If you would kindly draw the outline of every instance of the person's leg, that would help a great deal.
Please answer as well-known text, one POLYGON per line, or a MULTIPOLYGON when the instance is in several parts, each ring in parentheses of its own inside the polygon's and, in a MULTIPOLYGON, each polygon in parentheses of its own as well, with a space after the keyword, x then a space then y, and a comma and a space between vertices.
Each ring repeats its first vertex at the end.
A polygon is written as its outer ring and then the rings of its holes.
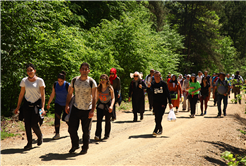
POLYGON ((155 113, 155 124, 156 124, 154 129, 154 133, 157 133, 158 129, 160 125, 159 123, 160 119, 159 121, 160 117, 159 113, 160 111, 159 112, 160 107, 159 109, 160 105, 161 104, 155 103, 153 105, 153 110, 155 113))
POLYGON ((109 137, 110 136, 111 126, 111 122, 110 121, 112 114, 107 111, 105 111, 105 136, 104 137, 105 139, 109 137))
POLYGON ((63 110, 62 111, 62 106, 58 105, 60 104, 55 103, 55 130, 56 134, 59 134, 60 124, 61 114, 63 110))
POLYGON ((207 104, 209 100, 209 99, 208 95, 205 99, 205 113, 207 110, 207 104))
POLYGON ((158 131, 159 129, 158 134, 161 134, 163 130, 162 125, 161 126, 163 116, 165 112, 166 106, 165 104, 163 108, 163 104, 160 108, 159 115, 159 117, 158 121, 159 119, 158 126, 159 124, 158 131))
POLYGON ((221 116, 221 105, 222 95, 219 95, 218 93, 217 98, 217 102, 218 112, 218 116, 221 116))
POLYGON ((226 110, 228 102, 228 96, 223 96, 223 102, 224 106, 223 111, 225 117, 226 115, 226 110))
POLYGON ((149 110, 151 110, 153 106, 153 95, 151 89, 148 88, 147 90, 148 96, 149 106, 149 110))
POLYGON ((116 120, 116 109, 115 102, 113 107, 112 114, 112 119, 113 121, 116 120))
POLYGON ((236 100, 235 103, 236 105, 237 103, 237 96, 238 92, 236 88, 234 88, 233 92, 234 90, 234 99, 236 100))
POLYGON ((77 108, 73 106, 71 112, 69 120, 69 124, 68 131, 70 135, 72 146, 72 148, 78 148, 79 146, 79 139, 77 131, 79 126, 79 122, 81 117, 81 112, 83 112, 77 109, 77 108))
POLYGON ((198 95, 194 95, 193 99, 194 97, 194 102, 193 100, 194 104, 194 116, 196 113, 196 105, 198 101, 198 95))
POLYGON ((31 112, 28 107, 27 109, 26 107, 26 110, 23 110, 24 120, 25 128, 27 139, 27 147, 31 147, 32 145, 32 139, 31 124, 31 112))
POLYGON ((201 114, 203 114, 203 96, 201 96, 200 99, 200 104, 201 114))
POLYGON ((83 143, 82 150, 87 151, 89 147, 90 135, 91 128, 92 118, 90 119, 88 118, 89 114, 89 111, 91 110, 84 110, 82 111, 83 113, 81 122, 83 134, 83 143))
POLYGON ((101 139, 102 125, 102 121, 104 114, 103 115, 103 110, 98 108, 97 109, 97 118, 96 129, 95 136, 99 137, 99 139, 101 139))
POLYGON ((38 114, 35 113, 34 108, 33 111, 31 113, 31 127, 38 138, 38 145, 41 145, 42 143, 42 135, 41 130, 38 123, 39 121, 40 116, 38 112, 38 114))
POLYGON ((187 97, 184 93, 184 95, 183 108, 183 110, 186 110, 186 107, 187 97))
POLYGON ((195 113, 195 101, 194 103, 195 99, 195 96, 194 98, 195 95, 192 97, 192 95, 190 95, 189 100, 190 100, 191 114, 192 115, 196 114, 195 113))
MULTIPOLYGON (((239 104, 241 104, 241 98, 239 96, 239 104)), ((240 95, 240 87, 238 90, 238 94, 240 95)))

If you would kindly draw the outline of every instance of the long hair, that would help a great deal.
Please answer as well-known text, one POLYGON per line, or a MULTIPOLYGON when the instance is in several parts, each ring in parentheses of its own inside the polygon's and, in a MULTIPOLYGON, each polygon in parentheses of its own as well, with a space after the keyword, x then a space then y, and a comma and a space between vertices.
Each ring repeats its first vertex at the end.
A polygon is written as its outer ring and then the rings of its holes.
MULTIPOLYGON (((207 80, 206 78, 207 77, 203 77, 202 79, 202 83, 201 81, 202 86, 204 86, 204 82, 203 84, 204 79, 207 80)), ((208 81, 207 81, 207 85, 208 85, 208 81)))
MULTIPOLYGON (((195 77, 194 82, 197 82, 197 77, 195 77)), ((190 82, 192 82, 191 76, 190 78, 190 82)), ((204 77, 203 76, 203 78, 204 78, 204 77)))
MULTIPOLYGON (((111 84, 110 84, 110 81, 108 75, 105 74, 103 74, 100 76, 100 80, 102 77, 105 77, 107 82, 106 85, 109 86, 111 88, 111 86, 110 86, 111 84)), ((99 84, 97 88, 99 92, 102 92, 102 86, 101 83, 99 83, 99 84)), ((100 81, 99 81, 100 82, 100 81)))
POLYGON ((174 75, 171 77, 171 81, 170 79, 169 83, 173 83, 177 84, 178 83, 177 78, 177 77, 178 76, 174 75), (175 76, 175 78, 174 82, 172 78, 172 77, 175 76))

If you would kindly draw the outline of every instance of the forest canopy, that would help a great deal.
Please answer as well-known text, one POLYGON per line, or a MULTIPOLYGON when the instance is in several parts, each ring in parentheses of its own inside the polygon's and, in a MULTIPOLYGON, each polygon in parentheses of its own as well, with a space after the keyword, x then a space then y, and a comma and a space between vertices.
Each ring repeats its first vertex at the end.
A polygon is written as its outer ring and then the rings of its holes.
POLYGON ((88 62, 91 67, 90 75, 98 82, 100 74, 109 74, 109 70, 113 67, 117 69, 122 85, 123 97, 126 96, 131 79, 128 75, 136 70, 146 75, 153 68, 160 71, 164 78, 170 72, 176 74, 180 73, 184 74, 201 71, 208 70, 210 74, 221 71, 232 74, 239 70, 242 76, 246 77, 246 16, 245 12, 246 2, 242 1, 212 2, 193 2, 136 1, 45 1, 1 1, 1 87, 2 115, 7 116, 11 115, 16 106, 20 89, 19 85, 22 78, 26 76, 25 64, 32 63, 36 66, 38 76, 44 79, 46 86, 46 101, 51 93, 53 83, 57 80, 57 74, 63 70, 67 72, 67 81, 71 81, 73 77, 79 75, 79 68, 81 63, 88 62))

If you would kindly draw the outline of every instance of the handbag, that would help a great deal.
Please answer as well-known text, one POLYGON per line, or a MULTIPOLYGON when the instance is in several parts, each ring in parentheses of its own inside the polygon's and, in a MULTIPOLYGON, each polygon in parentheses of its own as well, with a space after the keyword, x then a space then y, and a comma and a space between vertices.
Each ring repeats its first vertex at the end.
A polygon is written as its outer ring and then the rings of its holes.
POLYGON ((178 95, 177 92, 173 91, 171 91, 170 94, 171 100, 177 100, 178 99, 178 95))

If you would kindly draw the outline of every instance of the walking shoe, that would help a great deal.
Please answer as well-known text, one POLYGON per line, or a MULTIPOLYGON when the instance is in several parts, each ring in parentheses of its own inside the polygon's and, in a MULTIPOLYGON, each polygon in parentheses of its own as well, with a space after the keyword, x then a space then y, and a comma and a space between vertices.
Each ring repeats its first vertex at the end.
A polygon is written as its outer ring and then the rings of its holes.
POLYGON ((205 110, 204 114, 205 116, 207 112, 205 110))
POLYGON ((161 135, 162 133, 162 131, 159 131, 158 130, 157 135, 161 135))
POLYGON ((43 135, 41 135, 41 138, 38 138, 37 143, 38 147, 39 146, 43 143, 43 135))
POLYGON ((115 121, 116 119, 117 118, 112 118, 112 121, 115 121))
POLYGON ((80 154, 86 154, 87 152, 87 150, 83 149, 80 151, 80 154))
POLYGON ((24 150, 28 150, 32 148, 32 145, 28 145, 28 143, 24 148, 24 150))
POLYGON ((221 115, 217 115, 217 118, 221 118, 221 115))
POLYGON ((203 113, 201 113, 200 116, 203 116, 203 113))
POLYGON ((80 148, 78 147, 72 147, 69 151, 69 153, 74 153, 75 151, 76 150, 80 148))
POLYGON ((183 109, 184 112, 186 109, 183 109))
POLYGON ((224 116, 226 116, 226 113, 224 113, 224 116))
POLYGON ((143 116, 142 117, 141 115, 140 120, 143 120, 143 116))
POLYGON ((134 118, 133 122, 137 122, 136 118, 135 120, 134 118))
POLYGON ((56 140, 60 138, 60 135, 58 133, 51 139, 56 140))
POLYGON ((97 141, 100 141, 101 140, 100 137, 96 136, 93 138, 97 141))
POLYGON ((106 136, 102 139, 108 139, 109 137, 110 136, 106 136))
POLYGON ((155 132, 153 132, 153 136, 157 136, 158 134, 155 132))

